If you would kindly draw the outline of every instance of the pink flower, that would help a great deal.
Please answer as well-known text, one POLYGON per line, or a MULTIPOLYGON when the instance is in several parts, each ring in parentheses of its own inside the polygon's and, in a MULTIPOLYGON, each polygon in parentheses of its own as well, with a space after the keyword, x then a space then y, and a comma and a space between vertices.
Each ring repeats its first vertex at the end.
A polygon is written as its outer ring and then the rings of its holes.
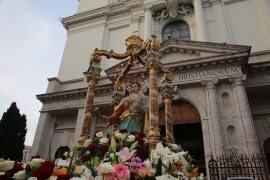
POLYGON ((129 150, 126 146, 125 148, 124 148, 119 152, 119 156, 121 160, 121 163, 123 163, 129 160, 133 155, 136 151, 137 150, 132 150, 130 153, 129 150))
POLYGON ((110 173, 106 175, 107 180, 117 180, 118 179, 118 175, 117 172, 113 172, 115 173, 110 173))
POLYGON ((140 168, 138 171, 138 175, 141 177, 145 177, 146 173, 146 168, 142 167, 144 168, 140 168))
MULTIPOLYGON (((117 179, 122 180, 129 180, 130 178, 130 172, 128 167, 124 165, 120 164, 118 164, 114 166, 117 176, 117 179)), ((115 177, 116 176, 111 175, 110 177, 113 177, 111 176, 115 177)), ((112 180, 114 179, 109 179, 112 180)))

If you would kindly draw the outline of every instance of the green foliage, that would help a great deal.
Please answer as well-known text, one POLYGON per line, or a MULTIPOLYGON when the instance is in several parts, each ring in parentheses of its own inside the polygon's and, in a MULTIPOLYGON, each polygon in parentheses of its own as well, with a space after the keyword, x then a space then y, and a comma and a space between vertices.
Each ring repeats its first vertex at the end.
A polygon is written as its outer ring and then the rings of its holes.
POLYGON ((158 160, 158 163, 157 164, 155 176, 161 176, 162 174, 162 161, 161 156, 158 160))
POLYGON ((27 131, 26 124, 27 120, 25 114, 21 115, 18 108, 16 104, 16 102, 13 102, 7 111, 3 113, 2 119, 0 121, 0 157, 6 159, 10 159, 16 161, 20 161, 22 160, 24 147, 25 138, 27 131))

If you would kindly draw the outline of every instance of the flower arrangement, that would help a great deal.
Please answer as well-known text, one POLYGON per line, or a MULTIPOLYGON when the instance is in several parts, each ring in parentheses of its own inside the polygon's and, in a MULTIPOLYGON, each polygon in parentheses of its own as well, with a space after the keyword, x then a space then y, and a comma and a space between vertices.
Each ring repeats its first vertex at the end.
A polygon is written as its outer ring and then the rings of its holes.
POLYGON ((192 165, 193 158, 187 152, 183 152, 176 144, 166 142, 158 143, 155 150, 149 152, 148 145, 148 141, 145 137, 145 133, 133 132, 129 135, 127 134, 125 129, 114 132, 114 135, 109 139, 104 136, 103 132, 96 132, 92 139, 87 139, 82 147, 77 147, 72 144, 73 152, 66 152, 65 155, 67 159, 65 160, 58 159, 54 161, 45 161, 39 157, 36 157, 26 164, 17 164, 12 161, 0 159, 0 180, 8 179, 12 178, 16 180, 73 180, 152 180, 167 180, 165 179, 176 180, 180 179, 189 180, 206 179, 203 175, 199 176, 197 175, 198 169, 192 165))

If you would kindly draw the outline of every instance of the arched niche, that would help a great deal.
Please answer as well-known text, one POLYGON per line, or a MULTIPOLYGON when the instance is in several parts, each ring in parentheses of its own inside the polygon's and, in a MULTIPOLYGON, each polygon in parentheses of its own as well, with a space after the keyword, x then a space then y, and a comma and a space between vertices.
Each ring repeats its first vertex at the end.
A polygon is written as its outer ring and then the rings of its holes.
POLYGON ((238 138, 235 126, 231 125, 230 124, 227 128, 227 130, 228 142, 229 146, 235 147, 236 146, 239 144, 238 139, 238 138))
POLYGON ((54 156, 54 159, 60 159, 58 158, 65 159, 67 158, 64 156, 65 151, 66 152, 70 152, 70 151, 69 147, 65 146, 62 146, 58 148, 54 156))
MULTIPOLYGON (((173 124, 183 124, 194 123, 198 123, 202 120, 198 111, 194 106, 189 103, 181 101, 178 102, 173 102, 171 106, 172 110, 172 116, 173 124)), ((159 110, 159 124, 161 125, 165 125, 165 106, 159 110)))

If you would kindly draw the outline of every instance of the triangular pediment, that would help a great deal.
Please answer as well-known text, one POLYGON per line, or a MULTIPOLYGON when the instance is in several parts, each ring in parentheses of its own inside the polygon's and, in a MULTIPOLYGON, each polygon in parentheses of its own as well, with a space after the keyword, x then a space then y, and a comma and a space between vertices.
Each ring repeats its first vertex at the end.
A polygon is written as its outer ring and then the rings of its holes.
POLYGON ((162 56, 161 63, 166 64, 176 63, 178 64, 190 62, 195 63, 199 63, 200 61, 204 61, 208 58, 211 62, 212 61, 219 58, 217 57, 225 57, 226 55, 230 55, 242 53, 246 53, 249 54, 250 52, 251 46, 229 45, 231 44, 215 43, 191 41, 169 40, 162 43, 161 44, 160 53, 162 56), (212 58, 215 57, 215 59, 212 58))

